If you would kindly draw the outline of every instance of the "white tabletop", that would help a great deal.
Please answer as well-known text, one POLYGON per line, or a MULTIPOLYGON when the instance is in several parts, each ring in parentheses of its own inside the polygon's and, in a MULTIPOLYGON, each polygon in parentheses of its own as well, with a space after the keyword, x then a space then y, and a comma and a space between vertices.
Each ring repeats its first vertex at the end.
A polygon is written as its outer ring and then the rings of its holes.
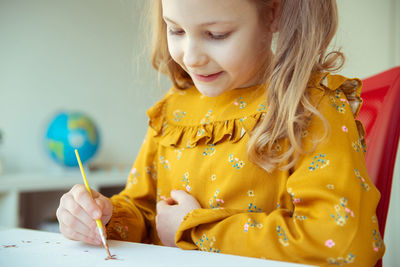
POLYGON ((256 267, 260 266, 279 267, 285 267, 306 266, 303 265, 259 259, 214 253, 210 253, 198 251, 185 251, 181 249, 136 243, 109 240, 110 253, 116 255, 117 260, 105 260, 106 256, 105 248, 93 246, 79 242, 66 239, 61 234, 17 228, 9 229, 4 229, 0 228, 0 266, 5 267, 33 266, 37 267, 46 266, 73 267, 88 266, 92 267, 111 266, 125 266, 144 267, 148 266, 167 267, 192 266, 190 267, 219 266, 249 266, 256 267))

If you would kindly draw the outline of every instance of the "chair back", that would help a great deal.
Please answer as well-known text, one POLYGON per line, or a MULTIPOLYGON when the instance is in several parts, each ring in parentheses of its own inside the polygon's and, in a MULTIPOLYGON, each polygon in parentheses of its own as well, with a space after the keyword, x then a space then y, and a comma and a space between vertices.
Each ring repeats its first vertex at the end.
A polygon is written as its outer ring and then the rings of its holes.
POLYGON ((365 158, 368 171, 372 181, 381 193, 381 199, 377 208, 377 216, 382 237, 383 237, 385 228, 390 199, 393 175, 400 132, 400 67, 396 67, 363 80, 363 89, 361 95, 364 102, 357 118, 364 124, 366 132, 366 139, 367 149, 365 158))

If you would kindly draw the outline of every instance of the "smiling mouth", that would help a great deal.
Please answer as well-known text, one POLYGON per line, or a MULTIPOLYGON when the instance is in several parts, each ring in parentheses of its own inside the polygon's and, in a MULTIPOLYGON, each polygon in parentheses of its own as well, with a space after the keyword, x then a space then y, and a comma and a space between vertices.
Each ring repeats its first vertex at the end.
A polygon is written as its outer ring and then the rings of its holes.
POLYGON ((219 77, 223 72, 224 71, 220 71, 220 72, 208 75, 206 75, 194 74, 195 79, 199 81, 205 82, 209 82, 213 81, 219 77))

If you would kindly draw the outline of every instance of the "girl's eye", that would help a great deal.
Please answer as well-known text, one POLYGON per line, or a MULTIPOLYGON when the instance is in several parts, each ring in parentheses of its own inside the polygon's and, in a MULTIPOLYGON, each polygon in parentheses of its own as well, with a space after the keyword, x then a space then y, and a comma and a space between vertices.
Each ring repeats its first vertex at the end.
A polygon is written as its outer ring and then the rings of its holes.
POLYGON ((222 40, 227 38, 230 34, 229 32, 227 33, 217 33, 207 32, 207 36, 212 39, 218 40, 222 40))
POLYGON ((169 28, 168 31, 169 34, 174 35, 183 35, 185 32, 183 30, 179 29, 175 29, 169 28))

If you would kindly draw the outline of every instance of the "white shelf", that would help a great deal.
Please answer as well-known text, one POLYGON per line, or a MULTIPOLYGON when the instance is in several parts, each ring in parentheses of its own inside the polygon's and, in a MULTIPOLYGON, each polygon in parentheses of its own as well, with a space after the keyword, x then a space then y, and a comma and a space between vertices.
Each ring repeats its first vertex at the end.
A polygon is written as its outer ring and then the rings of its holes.
MULTIPOLYGON (((76 184, 83 184, 83 180, 79 171, 75 172, 64 173, 57 173, 53 174, 49 173, 22 173, 4 174, 0 176, 0 194, 12 191, 25 192, 34 192, 52 190, 60 190, 69 189, 76 184)), ((105 186, 119 186, 125 184, 128 174, 121 172, 95 172, 86 174, 89 184, 94 189, 105 186)))
MULTIPOLYGON (((67 172, 45 173, 36 172, 10 173, 0 175, 0 227, 20 227, 20 197, 21 193, 31 193, 40 194, 47 191, 66 191, 70 189, 76 184, 83 184, 83 180, 79 169, 67 172)), ((127 172, 112 171, 108 172, 86 172, 90 187, 97 191, 101 188, 124 186, 128 176, 127 172)), ((38 209, 49 210, 54 208, 54 203, 58 203, 59 199, 52 199, 46 203, 40 203, 38 209)), ((42 218, 38 213, 37 218, 42 218)))

